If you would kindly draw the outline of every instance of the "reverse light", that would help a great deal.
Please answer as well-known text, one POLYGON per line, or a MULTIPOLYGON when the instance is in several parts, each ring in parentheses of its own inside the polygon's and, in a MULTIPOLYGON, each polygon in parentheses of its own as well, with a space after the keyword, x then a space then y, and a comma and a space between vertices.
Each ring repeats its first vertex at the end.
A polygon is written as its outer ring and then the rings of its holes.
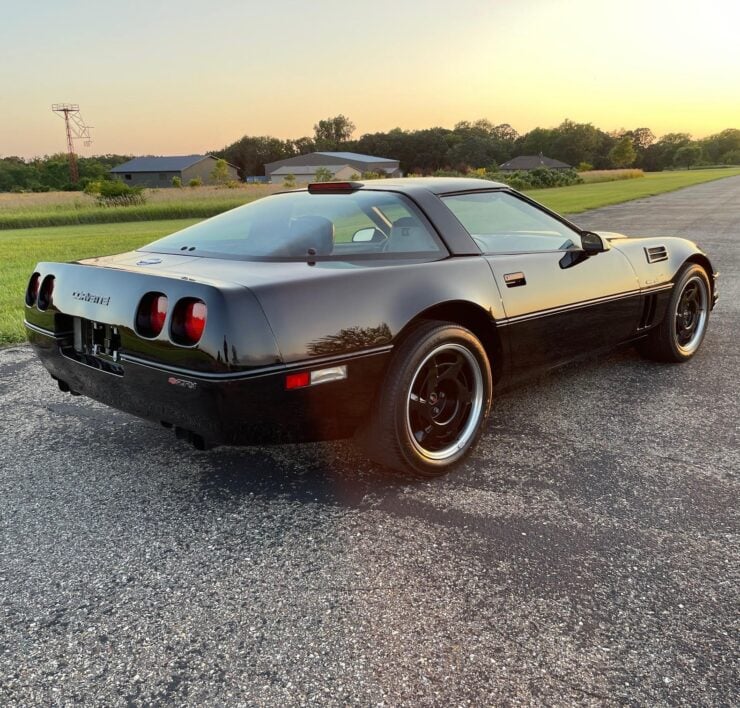
POLYGON ((311 371, 305 371, 293 373, 286 375, 285 384, 285 388, 288 390, 303 388, 328 382, 342 380, 347 378, 347 365, 343 365, 311 371))
POLYGON ((145 295, 142 299, 137 310, 136 321, 136 330, 140 335, 148 338, 152 338, 157 336, 161 333, 166 319, 168 304, 168 299, 163 293, 152 292, 145 295))
POLYGON ((39 291, 40 283, 40 273, 34 272, 29 280, 26 293, 26 306, 32 307, 36 303, 39 291))
POLYGON ((191 346, 197 343, 201 338, 205 327, 207 315, 207 306, 203 301, 193 298, 184 298, 177 302, 173 314, 171 329, 172 338, 174 342, 182 345, 191 346))
POLYGON ((54 276, 48 274, 43 280, 37 298, 37 305, 39 310, 44 311, 48 308, 51 303, 54 288, 55 280, 54 276))

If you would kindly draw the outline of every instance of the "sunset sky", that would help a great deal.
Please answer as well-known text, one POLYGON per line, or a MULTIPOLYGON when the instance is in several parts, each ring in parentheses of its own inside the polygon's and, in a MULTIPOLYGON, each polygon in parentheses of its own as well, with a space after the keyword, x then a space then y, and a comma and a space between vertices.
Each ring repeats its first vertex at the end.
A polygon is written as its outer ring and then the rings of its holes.
POLYGON ((683 130, 699 137, 740 125, 740 3, 728 0, 517 0, 509 3, 498 0, 276 0, 272 2, 241 0, 128 0, 116 4, 85 0, 0 1, 0 155, 34 156, 65 150, 63 123, 49 108, 53 102, 79 102, 85 120, 94 127, 94 144, 79 153, 188 154, 219 148, 246 134, 296 138, 311 133, 317 120, 343 112, 357 125, 356 135, 395 128, 416 129, 481 118, 512 124, 519 132, 557 125, 566 117, 608 130, 648 126, 656 135, 683 130))

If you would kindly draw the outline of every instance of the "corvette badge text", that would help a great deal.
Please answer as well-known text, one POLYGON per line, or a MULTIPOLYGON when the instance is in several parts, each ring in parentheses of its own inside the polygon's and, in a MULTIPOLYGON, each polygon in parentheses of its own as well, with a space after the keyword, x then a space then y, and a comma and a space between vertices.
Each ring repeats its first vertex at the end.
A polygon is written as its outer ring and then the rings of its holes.
POLYGON ((168 377, 168 384, 174 385, 192 390, 197 387, 197 383, 190 381, 174 377, 168 377))
POLYGON ((87 292, 82 292, 76 291, 71 294, 74 299, 99 305, 108 306, 110 302, 110 296, 103 296, 97 295, 87 292))

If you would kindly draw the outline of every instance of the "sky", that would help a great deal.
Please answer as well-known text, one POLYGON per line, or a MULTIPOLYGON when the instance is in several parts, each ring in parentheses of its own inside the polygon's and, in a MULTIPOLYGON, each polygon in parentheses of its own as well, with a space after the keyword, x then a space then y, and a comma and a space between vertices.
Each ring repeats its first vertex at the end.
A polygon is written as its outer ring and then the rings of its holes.
POLYGON ((0 155, 36 156, 66 150, 63 121, 51 111, 51 103, 76 102, 93 132, 93 146, 78 145, 78 154, 193 154, 221 148, 246 134, 294 138, 313 134, 313 125, 320 119, 344 113, 357 125, 355 136, 394 128, 419 129, 481 118, 512 125, 521 134, 537 126, 553 127, 566 118, 608 129, 650 127, 656 135, 686 131, 699 138, 729 127, 740 128, 740 2, 736 0, 373 0, 129 0, 114 3, 86 0, 0 0, 0 155))

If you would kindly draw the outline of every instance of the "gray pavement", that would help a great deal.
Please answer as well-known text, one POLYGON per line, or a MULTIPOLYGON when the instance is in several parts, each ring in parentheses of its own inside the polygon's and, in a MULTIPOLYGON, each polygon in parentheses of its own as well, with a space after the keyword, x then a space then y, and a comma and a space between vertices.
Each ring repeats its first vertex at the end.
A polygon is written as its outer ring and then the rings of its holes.
POLYGON ((631 350, 563 370, 498 397, 491 422, 477 452, 457 473, 433 482, 406 483, 389 479, 345 443, 195 452, 166 431, 88 400, 61 395, 25 346, 0 350, 0 705, 405 705, 738 704, 738 438, 740 286, 740 178, 732 178, 573 217, 584 226, 642 234, 674 234, 693 238, 712 255, 721 274, 721 297, 700 355, 684 366, 664 366, 643 361, 631 350))

